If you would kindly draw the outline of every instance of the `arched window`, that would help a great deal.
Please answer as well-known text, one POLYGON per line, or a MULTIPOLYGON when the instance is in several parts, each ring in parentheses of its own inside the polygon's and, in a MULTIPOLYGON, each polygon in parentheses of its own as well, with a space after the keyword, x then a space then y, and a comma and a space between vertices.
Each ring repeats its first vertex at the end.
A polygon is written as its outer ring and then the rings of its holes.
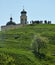
POLYGON ((23 21, 23 19, 20 20, 23 21))

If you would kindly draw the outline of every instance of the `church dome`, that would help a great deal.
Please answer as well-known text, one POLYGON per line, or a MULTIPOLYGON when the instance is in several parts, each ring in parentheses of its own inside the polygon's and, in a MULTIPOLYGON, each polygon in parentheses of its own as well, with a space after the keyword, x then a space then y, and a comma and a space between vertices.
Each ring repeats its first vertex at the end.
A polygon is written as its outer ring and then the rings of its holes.
POLYGON ((16 25, 16 23, 14 22, 9 22, 5 25, 16 25))
POLYGON ((21 14, 26 13, 24 14, 28 13, 23 9, 23 11, 21 11, 21 14))
POLYGON ((5 25, 16 25, 16 23, 12 21, 12 17, 11 16, 10 21, 5 25))

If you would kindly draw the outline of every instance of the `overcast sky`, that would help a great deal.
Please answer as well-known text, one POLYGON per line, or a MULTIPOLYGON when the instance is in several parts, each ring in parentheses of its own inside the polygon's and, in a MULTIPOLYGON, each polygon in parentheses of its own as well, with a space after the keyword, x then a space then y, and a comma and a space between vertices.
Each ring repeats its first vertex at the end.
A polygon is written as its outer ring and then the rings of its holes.
POLYGON ((23 5, 24 7, 24 8, 27 12, 28 20, 28 21, 35 20, 51 20, 53 24, 54 22, 55 24, 55 0, 0 0, 0 27, 2 25, 6 25, 6 24, 9 20, 11 16, 13 17, 13 21, 17 23, 21 22, 20 21, 20 16, 21 14, 20 13, 23 9, 23 5))

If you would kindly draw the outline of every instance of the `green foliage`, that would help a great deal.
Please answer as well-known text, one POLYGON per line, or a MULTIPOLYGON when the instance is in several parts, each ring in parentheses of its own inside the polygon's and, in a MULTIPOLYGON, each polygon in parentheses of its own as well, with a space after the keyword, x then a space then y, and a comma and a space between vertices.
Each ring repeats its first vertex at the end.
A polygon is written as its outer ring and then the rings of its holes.
POLYGON ((20 28, 6 31, 1 31, 0 34, 0 56, 1 62, 0 60, 1 65, 55 65, 55 24, 37 24, 39 25, 35 24, 33 25, 27 25, 23 27, 18 27, 20 28), (35 54, 33 52, 33 50, 35 50, 35 54), (38 55, 36 56, 35 56, 36 53, 38 55))
POLYGON ((33 50, 39 53, 40 53, 40 49, 43 48, 47 47, 46 46, 45 42, 40 38, 36 37, 36 39, 35 39, 33 44, 32 47, 33 45, 33 50))
POLYGON ((10 56, 3 53, 0 53, 0 65, 15 65, 15 61, 13 57, 10 57, 10 56))

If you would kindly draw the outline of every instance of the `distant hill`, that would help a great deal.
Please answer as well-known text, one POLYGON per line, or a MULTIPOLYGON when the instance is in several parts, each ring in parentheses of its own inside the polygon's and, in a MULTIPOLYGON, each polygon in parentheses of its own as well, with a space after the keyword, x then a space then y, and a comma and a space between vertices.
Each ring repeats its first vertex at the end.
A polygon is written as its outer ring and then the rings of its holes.
POLYGON ((31 24, 33 25, 28 25, 21 27, 20 27, 17 29, 10 30, 6 31, 1 31, 0 34, 0 58, 1 62, 0 60, 0 65, 55 65, 55 24, 31 24), (39 48, 39 53, 38 51, 39 48))

